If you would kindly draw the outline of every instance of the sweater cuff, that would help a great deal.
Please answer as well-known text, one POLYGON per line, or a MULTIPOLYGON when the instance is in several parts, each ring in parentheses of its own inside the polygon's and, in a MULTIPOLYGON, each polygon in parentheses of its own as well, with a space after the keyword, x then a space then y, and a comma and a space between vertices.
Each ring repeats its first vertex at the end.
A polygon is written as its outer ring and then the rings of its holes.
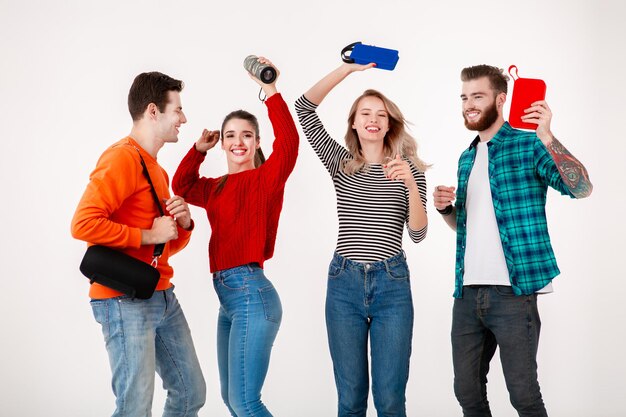
POLYGON ((418 230, 413 230, 407 223, 407 227, 409 236, 414 243, 419 243, 423 240, 425 239, 428 229, 428 225, 426 225, 422 228, 418 230))
POLYGON ((129 240, 127 246, 131 247, 136 249, 141 247, 142 235, 141 229, 133 227, 129 227, 129 240))
POLYGON ((199 151, 196 147, 196 144, 194 143, 190 151, 193 150, 195 155, 196 155, 196 158, 200 158, 203 162, 207 153, 208 152, 203 152, 199 151))
POLYGON ((280 92, 277 92, 267 99, 264 102, 268 108, 276 106, 279 103, 284 101, 280 92))
POLYGON ((179 232, 179 236, 186 233, 189 234, 194 230, 195 224, 192 218, 190 221, 191 222, 189 228, 187 229, 182 228, 181 226, 177 224, 177 227, 179 232))

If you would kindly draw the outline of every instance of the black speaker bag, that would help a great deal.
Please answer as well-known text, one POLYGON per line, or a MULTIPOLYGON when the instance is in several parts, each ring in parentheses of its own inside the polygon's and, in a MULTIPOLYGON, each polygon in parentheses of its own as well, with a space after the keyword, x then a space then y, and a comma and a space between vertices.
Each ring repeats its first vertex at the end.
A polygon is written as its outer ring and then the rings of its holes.
POLYGON ((153 294, 160 277, 158 270, 151 265, 109 247, 98 245, 93 245, 88 248, 80 265, 80 270, 92 283, 96 282, 135 298, 144 299, 149 299, 153 294))

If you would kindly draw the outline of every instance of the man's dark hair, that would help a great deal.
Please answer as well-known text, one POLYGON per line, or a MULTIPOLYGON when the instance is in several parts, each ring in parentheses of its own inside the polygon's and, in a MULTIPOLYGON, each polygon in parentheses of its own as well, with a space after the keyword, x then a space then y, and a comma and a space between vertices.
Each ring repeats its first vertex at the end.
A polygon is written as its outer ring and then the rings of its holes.
POLYGON ((503 73, 503 69, 484 64, 464 68, 461 72, 461 79, 463 82, 478 79, 486 76, 489 79, 491 87, 497 94, 502 92, 506 94, 507 92, 507 84, 509 77, 503 73))
POLYGON ((134 80, 128 95, 128 107, 133 121, 140 120, 149 103, 154 103, 161 113, 163 112, 168 102, 168 92, 173 91, 180 92, 184 87, 184 83, 160 72, 146 72, 138 75, 134 80))

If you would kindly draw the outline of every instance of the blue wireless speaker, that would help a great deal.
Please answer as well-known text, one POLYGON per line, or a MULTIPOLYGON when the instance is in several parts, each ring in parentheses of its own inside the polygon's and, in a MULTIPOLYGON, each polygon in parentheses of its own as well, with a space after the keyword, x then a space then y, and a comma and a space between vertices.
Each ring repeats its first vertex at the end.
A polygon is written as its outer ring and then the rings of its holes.
POLYGON ((376 68, 388 70, 393 70, 398 62, 399 55, 397 50, 383 48, 369 45, 365 45, 360 42, 356 42, 347 46, 342 50, 341 55, 344 62, 349 63, 355 63, 363 65, 371 63, 376 63, 376 68))

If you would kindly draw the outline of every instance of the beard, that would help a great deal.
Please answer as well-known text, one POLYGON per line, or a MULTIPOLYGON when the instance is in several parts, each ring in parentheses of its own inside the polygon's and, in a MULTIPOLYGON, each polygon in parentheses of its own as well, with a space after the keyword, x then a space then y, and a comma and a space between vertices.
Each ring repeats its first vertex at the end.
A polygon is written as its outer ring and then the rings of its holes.
POLYGON ((464 111, 462 114, 464 119, 465 126, 468 130, 475 131, 483 131, 487 129, 497 121, 498 117, 498 112, 496 107, 496 103, 495 98, 493 103, 483 111, 482 111, 479 119, 474 122, 469 122, 464 111))

